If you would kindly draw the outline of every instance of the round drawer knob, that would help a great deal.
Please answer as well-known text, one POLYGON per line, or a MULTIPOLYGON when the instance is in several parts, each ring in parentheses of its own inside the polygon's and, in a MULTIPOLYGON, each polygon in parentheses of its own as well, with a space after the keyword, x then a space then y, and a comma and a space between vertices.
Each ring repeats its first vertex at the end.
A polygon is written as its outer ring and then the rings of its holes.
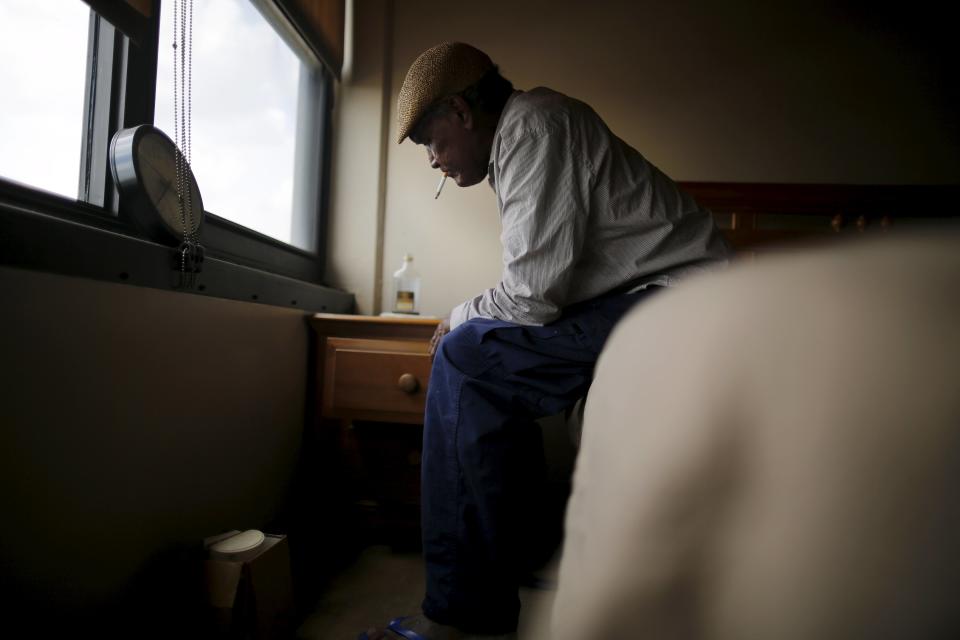
POLYGON ((420 388, 420 384, 417 378, 413 374, 405 373, 398 378, 398 385, 399 389, 406 393, 411 394, 415 393, 420 388))

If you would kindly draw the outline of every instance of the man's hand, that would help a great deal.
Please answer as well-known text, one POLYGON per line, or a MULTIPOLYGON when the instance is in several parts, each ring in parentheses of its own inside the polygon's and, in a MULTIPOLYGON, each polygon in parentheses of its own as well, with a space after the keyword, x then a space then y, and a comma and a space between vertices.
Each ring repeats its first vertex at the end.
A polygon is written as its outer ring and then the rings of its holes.
POLYGON ((429 347, 429 354, 432 358, 435 354, 440 342, 445 335, 450 332, 450 322, 449 318, 443 318, 438 325, 431 339, 429 347))

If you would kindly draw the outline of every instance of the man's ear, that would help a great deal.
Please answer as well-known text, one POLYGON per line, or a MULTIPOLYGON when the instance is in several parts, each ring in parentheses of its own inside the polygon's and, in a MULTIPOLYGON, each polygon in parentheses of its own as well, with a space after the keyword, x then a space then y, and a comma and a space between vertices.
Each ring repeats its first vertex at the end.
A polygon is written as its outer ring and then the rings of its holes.
POLYGON ((455 95, 450 98, 450 103, 457 121, 461 123, 468 130, 473 129, 476 124, 472 109, 465 99, 459 95, 455 95))

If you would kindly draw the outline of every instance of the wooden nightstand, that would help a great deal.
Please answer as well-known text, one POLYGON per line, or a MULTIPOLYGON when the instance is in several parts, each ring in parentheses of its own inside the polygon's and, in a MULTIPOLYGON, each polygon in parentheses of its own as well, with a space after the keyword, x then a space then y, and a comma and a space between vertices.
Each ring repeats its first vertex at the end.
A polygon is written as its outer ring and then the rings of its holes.
POLYGON ((375 540, 395 542, 418 539, 420 458, 424 405, 432 361, 427 349, 439 319, 317 314, 310 318, 310 324, 316 334, 316 367, 317 429, 337 431, 336 439, 322 438, 337 443, 337 461, 345 475, 342 490, 349 493, 350 516, 361 532, 375 540))

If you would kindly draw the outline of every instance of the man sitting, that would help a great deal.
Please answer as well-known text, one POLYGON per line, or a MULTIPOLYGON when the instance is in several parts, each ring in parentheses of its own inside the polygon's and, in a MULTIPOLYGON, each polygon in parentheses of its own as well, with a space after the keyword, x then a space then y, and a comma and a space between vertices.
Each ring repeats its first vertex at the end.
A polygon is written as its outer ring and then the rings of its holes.
POLYGON ((691 275, 724 265, 730 253, 709 214, 639 153, 614 135, 589 105, 546 88, 516 92, 485 53, 463 43, 444 43, 422 53, 410 68, 398 97, 399 143, 407 137, 426 148, 428 163, 465 188, 487 179, 496 194, 502 224, 503 270, 499 284, 456 307, 434 337, 435 358, 426 403, 422 466, 422 530, 427 582, 422 614, 391 623, 392 632, 372 631, 368 637, 461 638, 469 634, 505 634, 516 630, 519 612, 518 583, 525 568, 522 556, 526 520, 543 469, 542 450, 534 419, 570 408, 588 390, 597 358, 613 326, 637 303, 691 275))

